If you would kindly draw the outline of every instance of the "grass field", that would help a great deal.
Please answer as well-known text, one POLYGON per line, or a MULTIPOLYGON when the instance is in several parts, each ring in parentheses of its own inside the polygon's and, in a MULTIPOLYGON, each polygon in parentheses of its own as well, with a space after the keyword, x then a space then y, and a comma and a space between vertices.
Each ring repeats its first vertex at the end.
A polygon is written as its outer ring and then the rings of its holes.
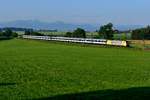
POLYGON ((137 50, 125 48, 109 48, 99 47, 85 46, 62 44, 50 42, 39 41, 13 39, 15 40, 0 41, 0 100, 8 100, 31 99, 37 100, 40 99, 62 99, 66 100, 81 99, 90 99, 113 100, 128 100, 126 99, 138 100, 150 98, 150 52, 148 51, 137 50))

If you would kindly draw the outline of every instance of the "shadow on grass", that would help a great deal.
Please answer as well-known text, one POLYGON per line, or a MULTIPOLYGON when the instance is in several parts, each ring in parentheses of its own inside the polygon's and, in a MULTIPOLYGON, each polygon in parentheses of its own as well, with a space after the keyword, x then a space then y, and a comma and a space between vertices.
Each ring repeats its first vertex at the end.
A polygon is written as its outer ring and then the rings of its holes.
POLYGON ((36 99, 32 99, 35 100, 150 100, 150 87, 140 87, 136 88, 132 88, 121 90, 102 90, 90 92, 86 92, 82 93, 72 94, 60 95, 52 97, 48 97, 36 99))
POLYGON ((0 87, 7 86, 17 85, 15 84, 17 83, 0 83, 0 87))

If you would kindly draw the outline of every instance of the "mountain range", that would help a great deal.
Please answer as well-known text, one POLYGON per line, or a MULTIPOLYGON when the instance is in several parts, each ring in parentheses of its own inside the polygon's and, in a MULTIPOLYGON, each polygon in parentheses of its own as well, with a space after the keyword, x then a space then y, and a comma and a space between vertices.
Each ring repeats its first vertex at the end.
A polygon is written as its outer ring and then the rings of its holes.
MULTIPOLYGON (((25 28, 41 29, 49 30, 53 30, 57 29, 59 31, 71 31, 77 28, 82 28, 86 30, 87 31, 95 31, 99 29, 100 25, 96 24, 81 24, 67 23, 59 21, 55 22, 47 23, 49 22, 44 22, 37 20, 16 20, 18 21, 5 22, 1 22, 0 24, 0 28, 6 27, 10 27, 25 28)), ((115 28, 119 30, 127 30, 131 29, 140 28, 144 26, 142 25, 115 25, 115 28)))

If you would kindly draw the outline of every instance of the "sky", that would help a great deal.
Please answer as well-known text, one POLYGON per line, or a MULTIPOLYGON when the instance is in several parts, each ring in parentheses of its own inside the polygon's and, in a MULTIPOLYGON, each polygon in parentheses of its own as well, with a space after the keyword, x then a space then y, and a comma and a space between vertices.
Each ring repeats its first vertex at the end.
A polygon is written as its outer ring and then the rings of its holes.
POLYGON ((106 23, 111 22, 115 24, 119 24, 123 25, 127 24, 138 25, 145 25, 150 24, 150 0, 0 0, 0 22, 5 22, 19 20, 38 20, 46 22, 50 22, 61 21, 68 23, 81 23, 98 24, 102 24, 106 23))

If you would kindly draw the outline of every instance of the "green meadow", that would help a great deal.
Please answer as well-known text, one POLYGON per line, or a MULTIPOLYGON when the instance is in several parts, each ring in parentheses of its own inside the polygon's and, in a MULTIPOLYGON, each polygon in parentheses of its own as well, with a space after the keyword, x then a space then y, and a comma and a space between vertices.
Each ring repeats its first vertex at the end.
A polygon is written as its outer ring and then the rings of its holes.
POLYGON ((86 100, 91 100, 95 99, 102 100, 139 100, 143 99, 150 98, 150 52, 148 51, 139 50, 128 48, 111 47, 93 46, 80 45, 63 43, 59 43, 40 41, 28 40, 14 39, 12 40, 0 41, 0 100, 18 100, 31 99, 36 100, 49 99, 58 100, 56 99, 72 100, 81 99, 86 100))

